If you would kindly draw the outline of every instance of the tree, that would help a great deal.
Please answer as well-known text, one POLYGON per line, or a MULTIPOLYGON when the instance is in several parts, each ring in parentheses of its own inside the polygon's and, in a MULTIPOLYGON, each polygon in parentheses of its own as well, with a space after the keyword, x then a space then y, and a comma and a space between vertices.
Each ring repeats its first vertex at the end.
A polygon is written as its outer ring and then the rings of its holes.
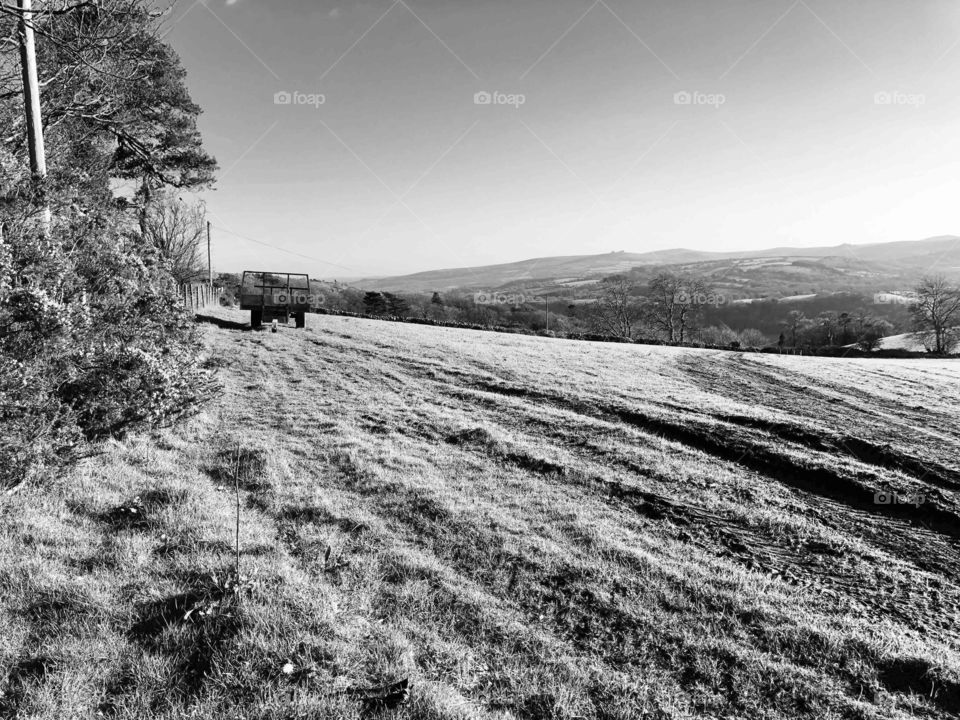
POLYGON ((678 276, 671 273, 660 273, 649 282, 650 302, 646 308, 646 317, 650 324, 659 330, 669 342, 683 342, 695 327, 707 297, 705 284, 699 279, 678 276))
POLYGON ((787 318, 782 324, 785 329, 790 333, 790 343, 791 347, 796 347, 798 339, 798 332, 804 325, 806 318, 803 311, 793 310, 788 313, 787 318))
POLYGON ((703 342, 709 345, 728 347, 733 342, 738 340, 738 334, 725 324, 721 326, 710 326, 702 329, 701 336, 703 342))
POLYGON ((634 288, 626 278, 616 277, 607 280, 600 297, 592 307, 590 313, 593 326, 598 332, 620 338, 633 339, 636 328, 642 317, 642 310, 639 302, 633 294, 634 288))
POLYGON ((7 2, 0 3, 0 223, 0 398, 0 484, 10 483, 75 458, 84 441, 120 435, 137 426, 154 426, 189 410, 211 393, 210 379, 199 363, 199 343, 175 291, 169 262, 152 242, 146 242, 135 221, 146 218, 142 207, 134 217, 122 212, 115 194, 120 181, 136 176, 153 178, 153 190, 163 185, 200 186, 211 181, 215 163, 202 149, 195 122, 199 109, 189 101, 182 70, 173 51, 160 41, 161 23, 146 0, 98 0, 94 2, 48 1, 35 11, 31 24, 35 30, 48 172, 41 194, 31 181, 26 127, 20 94, 17 24, 20 10, 7 2), (48 202, 51 219, 47 232, 39 221, 48 202))
POLYGON ((766 335, 756 328, 747 328, 738 333, 738 339, 743 347, 761 348, 770 345, 770 340, 766 335))
POLYGON ((450 319, 453 313, 453 308, 447 308, 440 294, 435 291, 432 295, 427 313, 432 320, 440 321, 450 319))
POLYGON ((949 286, 944 276, 924 277, 916 289, 917 301, 910 308, 914 323, 918 330, 924 334, 928 348, 935 353, 944 354, 951 352, 960 340, 960 288, 949 286))
POLYGON ((386 304, 386 308, 387 314, 396 317, 406 317, 410 312, 409 303, 405 299, 397 295, 388 292, 384 292, 383 297, 386 304))
POLYGON ((363 298, 363 305, 366 313, 372 315, 378 316, 385 315, 387 311, 387 303, 383 294, 376 291, 367 291, 363 298))
POLYGON ((838 340, 838 344, 842 345, 846 345, 854 339, 851 330, 851 326, 855 319, 847 312, 841 312, 837 317, 838 340))
POLYGON ((200 250, 205 233, 205 206, 201 203, 191 205, 169 193, 165 193, 148 206, 144 224, 145 238, 157 248, 161 255, 170 265, 170 272, 177 284, 183 284, 206 277, 205 258, 200 250))
MULTIPOLYGON (((190 98, 185 82, 185 72, 175 51, 163 41, 162 17, 147 0, 103 0, 71 3, 62 0, 34 12, 44 124, 48 148, 57 147, 51 157, 49 192, 56 194, 56 185, 70 185, 80 205, 90 205, 93 201, 113 201, 113 191, 104 179, 133 181, 138 187, 135 204, 142 229, 147 208, 156 190, 164 186, 188 189, 206 187, 213 182, 217 162, 204 151, 196 122, 201 110, 190 98)), ((22 116, 13 125, 8 140, 18 153, 25 139, 22 116)), ((3 18, 16 17, 17 9, 2 4, 3 18)), ((6 88, 0 86, 0 99, 7 95, 6 88)))
POLYGON ((819 314, 817 318, 817 323, 821 332, 821 336, 817 344, 821 345, 834 346, 839 328, 839 317, 837 313, 832 311, 827 311, 819 314))
POLYGON ((883 338, 889 335, 894 329, 891 323, 882 319, 869 318, 864 320, 858 320, 858 325, 859 329, 857 339, 857 345, 859 349, 867 352, 871 352, 875 349, 881 346, 883 338))

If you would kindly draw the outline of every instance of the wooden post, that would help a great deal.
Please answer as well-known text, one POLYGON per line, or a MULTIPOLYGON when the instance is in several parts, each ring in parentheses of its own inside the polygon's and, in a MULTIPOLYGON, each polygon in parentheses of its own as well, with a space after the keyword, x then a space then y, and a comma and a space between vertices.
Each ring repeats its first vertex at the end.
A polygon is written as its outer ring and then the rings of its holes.
POLYGON ((211 246, 211 223, 207 220, 206 227, 207 234, 208 268, 208 285, 211 290, 213 289, 213 284, 211 246))
POLYGON ((21 70, 28 142, 31 170, 35 187, 39 192, 43 209, 42 219, 44 234, 49 235, 51 219, 50 207, 47 201, 44 183, 47 173, 40 102, 40 94, 37 71, 33 23, 32 0, 18 0, 19 15, 18 30, 20 44, 21 70))

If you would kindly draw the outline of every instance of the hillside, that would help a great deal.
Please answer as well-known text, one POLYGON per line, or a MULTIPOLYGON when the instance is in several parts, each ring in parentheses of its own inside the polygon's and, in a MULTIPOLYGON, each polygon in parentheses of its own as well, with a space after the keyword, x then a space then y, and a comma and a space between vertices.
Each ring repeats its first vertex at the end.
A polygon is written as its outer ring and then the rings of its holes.
POLYGON ((538 258, 511 263, 430 271, 395 277, 363 279, 350 283, 357 287, 393 291, 419 292, 460 288, 496 288, 510 283, 538 281, 569 277, 601 276, 626 272, 636 266, 691 262, 723 257, 719 254, 678 249, 645 253, 612 252, 605 254, 538 258))
POLYGON ((0 537, 1 717, 218 718, 948 718, 960 707, 960 429, 960 365, 957 361, 839 360, 587 343, 311 315, 305 331, 249 332, 242 313, 223 310, 201 325, 224 394, 196 418, 154 435, 110 442, 47 490, 27 488, 3 499, 0 537), (241 592, 227 581, 234 563, 236 477, 239 475, 241 592), (409 682, 409 699, 394 710, 380 710, 403 696, 391 683, 409 682), (886 503, 888 490, 911 502, 886 503))
POLYGON ((610 275, 638 270, 643 274, 661 266, 701 276, 749 296, 789 294, 791 288, 818 288, 814 291, 884 290, 901 286, 908 287, 924 274, 933 271, 960 274, 960 238, 948 236, 916 241, 806 248, 781 247, 758 251, 728 252, 705 252, 680 249, 638 253, 617 252, 599 255, 539 258, 505 264, 430 271, 402 276, 361 280, 351 283, 359 288, 401 292, 425 292, 455 289, 495 289, 507 286, 525 287, 536 292, 553 292, 574 287, 586 280, 598 280, 610 275))

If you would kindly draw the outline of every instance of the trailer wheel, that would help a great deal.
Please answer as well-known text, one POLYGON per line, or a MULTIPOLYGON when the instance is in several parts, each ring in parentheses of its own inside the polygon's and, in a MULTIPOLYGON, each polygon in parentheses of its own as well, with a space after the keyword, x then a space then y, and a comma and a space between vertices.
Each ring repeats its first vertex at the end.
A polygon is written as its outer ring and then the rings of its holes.
POLYGON ((305 312, 296 312, 295 315, 295 323, 297 328, 305 328, 305 312))
POLYGON ((262 324, 262 310, 258 309, 252 309, 251 312, 251 328, 259 328, 262 324))

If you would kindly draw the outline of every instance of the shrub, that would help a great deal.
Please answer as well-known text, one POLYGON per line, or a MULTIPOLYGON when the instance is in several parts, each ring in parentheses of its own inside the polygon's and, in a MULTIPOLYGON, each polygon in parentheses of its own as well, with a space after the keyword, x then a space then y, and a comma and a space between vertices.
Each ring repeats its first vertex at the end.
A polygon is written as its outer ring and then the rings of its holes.
POLYGON ((187 317, 161 258, 143 249, 119 217, 101 216, 95 223, 58 225, 47 239, 29 223, 11 226, 0 267, 0 409, 0 470, 3 484, 12 485, 74 459, 86 441, 120 435, 133 428, 163 423, 189 410, 214 390, 210 375, 198 365, 199 347, 192 321, 187 317))

